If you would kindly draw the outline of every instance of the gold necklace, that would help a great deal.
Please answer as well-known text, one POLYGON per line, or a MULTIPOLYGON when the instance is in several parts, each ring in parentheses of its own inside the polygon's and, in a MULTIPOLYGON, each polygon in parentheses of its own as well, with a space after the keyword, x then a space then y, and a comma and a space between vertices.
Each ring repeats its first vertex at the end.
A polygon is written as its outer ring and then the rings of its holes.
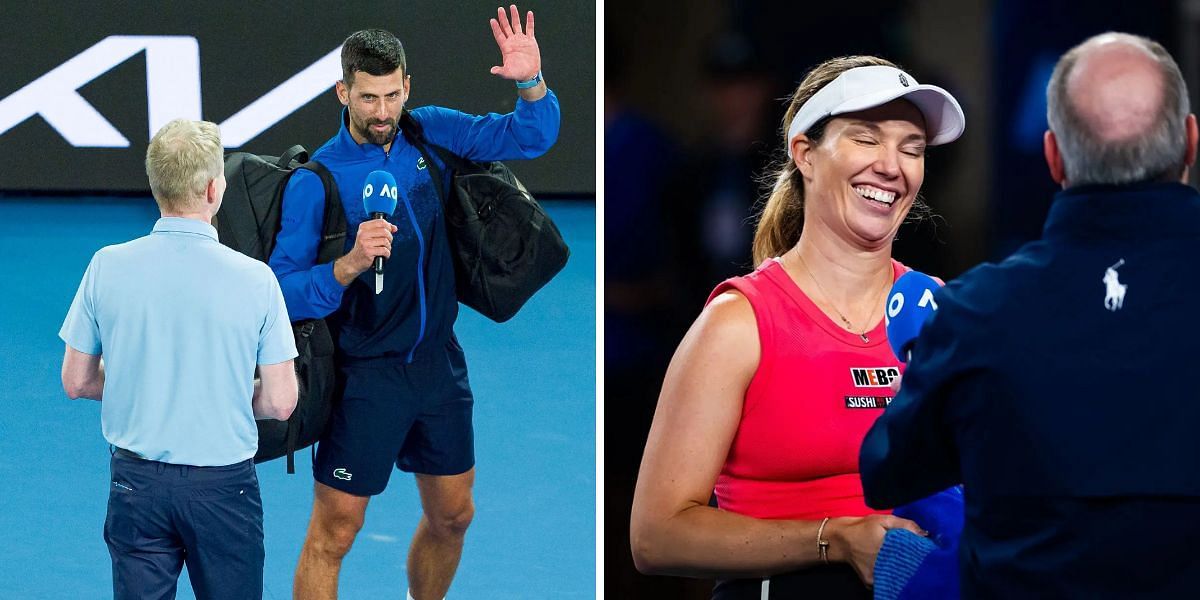
MULTIPOLYGON (((818 289, 826 303, 832 308, 844 324, 847 330, 854 334, 855 329, 849 320, 837 307, 831 300, 829 295, 824 289, 820 282, 807 264, 801 253, 797 249, 796 254, 805 270, 818 287, 818 289)), ((870 340, 867 334, 868 329, 864 329, 856 334, 867 344, 870 340)), ((874 311, 868 317, 868 322, 875 312, 874 311)))

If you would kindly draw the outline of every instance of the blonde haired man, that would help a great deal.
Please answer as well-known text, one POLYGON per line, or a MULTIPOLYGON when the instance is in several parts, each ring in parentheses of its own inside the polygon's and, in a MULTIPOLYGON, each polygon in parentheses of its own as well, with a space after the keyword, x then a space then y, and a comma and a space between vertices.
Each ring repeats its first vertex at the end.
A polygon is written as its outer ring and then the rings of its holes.
POLYGON ((180 569, 186 563, 197 598, 261 598, 264 556, 261 499, 252 459, 258 446, 255 418, 288 419, 298 394, 292 361, 297 354, 281 291, 269 267, 220 245, 210 220, 219 208, 226 185, 219 131, 213 123, 181 120, 169 122, 151 139, 145 163, 151 190, 162 215, 149 235, 99 250, 91 260, 60 333, 67 347, 61 376, 68 397, 102 400, 102 432, 115 449, 110 465, 112 478, 104 536, 112 558, 114 598, 173 598, 180 569), (261 384, 253 379, 256 365, 261 373, 261 384))

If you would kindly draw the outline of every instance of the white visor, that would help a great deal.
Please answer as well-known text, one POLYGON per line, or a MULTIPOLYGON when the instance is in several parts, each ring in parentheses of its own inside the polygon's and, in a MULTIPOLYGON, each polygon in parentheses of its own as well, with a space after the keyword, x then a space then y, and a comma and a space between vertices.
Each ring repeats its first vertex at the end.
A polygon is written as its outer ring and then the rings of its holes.
POLYGON ((916 106, 924 115, 928 145, 946 144, 960 137, 965 128, 965 117, 957 101, 945 90, 936 86, 919 84, 913 77, 898 69, 887 66, 866 66, 849 69, 819 90, 802 106, 793 119, 788 130, 787 141, 788 156, 792 157, 792 141, 797 135, 807 132, 812 126, 825 117, 860 111, 880 106, 898 98, 903 98, 916 106))

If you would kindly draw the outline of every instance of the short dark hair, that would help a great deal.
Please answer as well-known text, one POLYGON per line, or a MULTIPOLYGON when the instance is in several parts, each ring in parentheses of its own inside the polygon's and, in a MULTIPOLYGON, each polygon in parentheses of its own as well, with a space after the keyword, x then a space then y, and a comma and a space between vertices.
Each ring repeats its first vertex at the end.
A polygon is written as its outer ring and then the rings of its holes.
POLYGON ((368 29, 353 33, 344 41, 341 53, 342 77, 347 86, 352 85, 355 73, 362 71, 375 76, 388 75, 399 69, 402 74, 406 74, 406 62, 403 46, 396 36, 387 31, 379 29, 368 29))

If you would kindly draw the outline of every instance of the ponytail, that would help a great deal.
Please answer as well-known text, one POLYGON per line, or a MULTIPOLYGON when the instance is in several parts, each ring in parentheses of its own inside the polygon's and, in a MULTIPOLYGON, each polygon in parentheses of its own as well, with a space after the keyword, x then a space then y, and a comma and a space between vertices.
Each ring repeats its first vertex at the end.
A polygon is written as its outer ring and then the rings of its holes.
POLYGON ((774 184, 760 216, 753 241, 753 261, 756 266, 763 261, 783 254, 798 242, 803 225, 804 200, 802 178, 794 163, 790 161, 780 167, 774 184))

